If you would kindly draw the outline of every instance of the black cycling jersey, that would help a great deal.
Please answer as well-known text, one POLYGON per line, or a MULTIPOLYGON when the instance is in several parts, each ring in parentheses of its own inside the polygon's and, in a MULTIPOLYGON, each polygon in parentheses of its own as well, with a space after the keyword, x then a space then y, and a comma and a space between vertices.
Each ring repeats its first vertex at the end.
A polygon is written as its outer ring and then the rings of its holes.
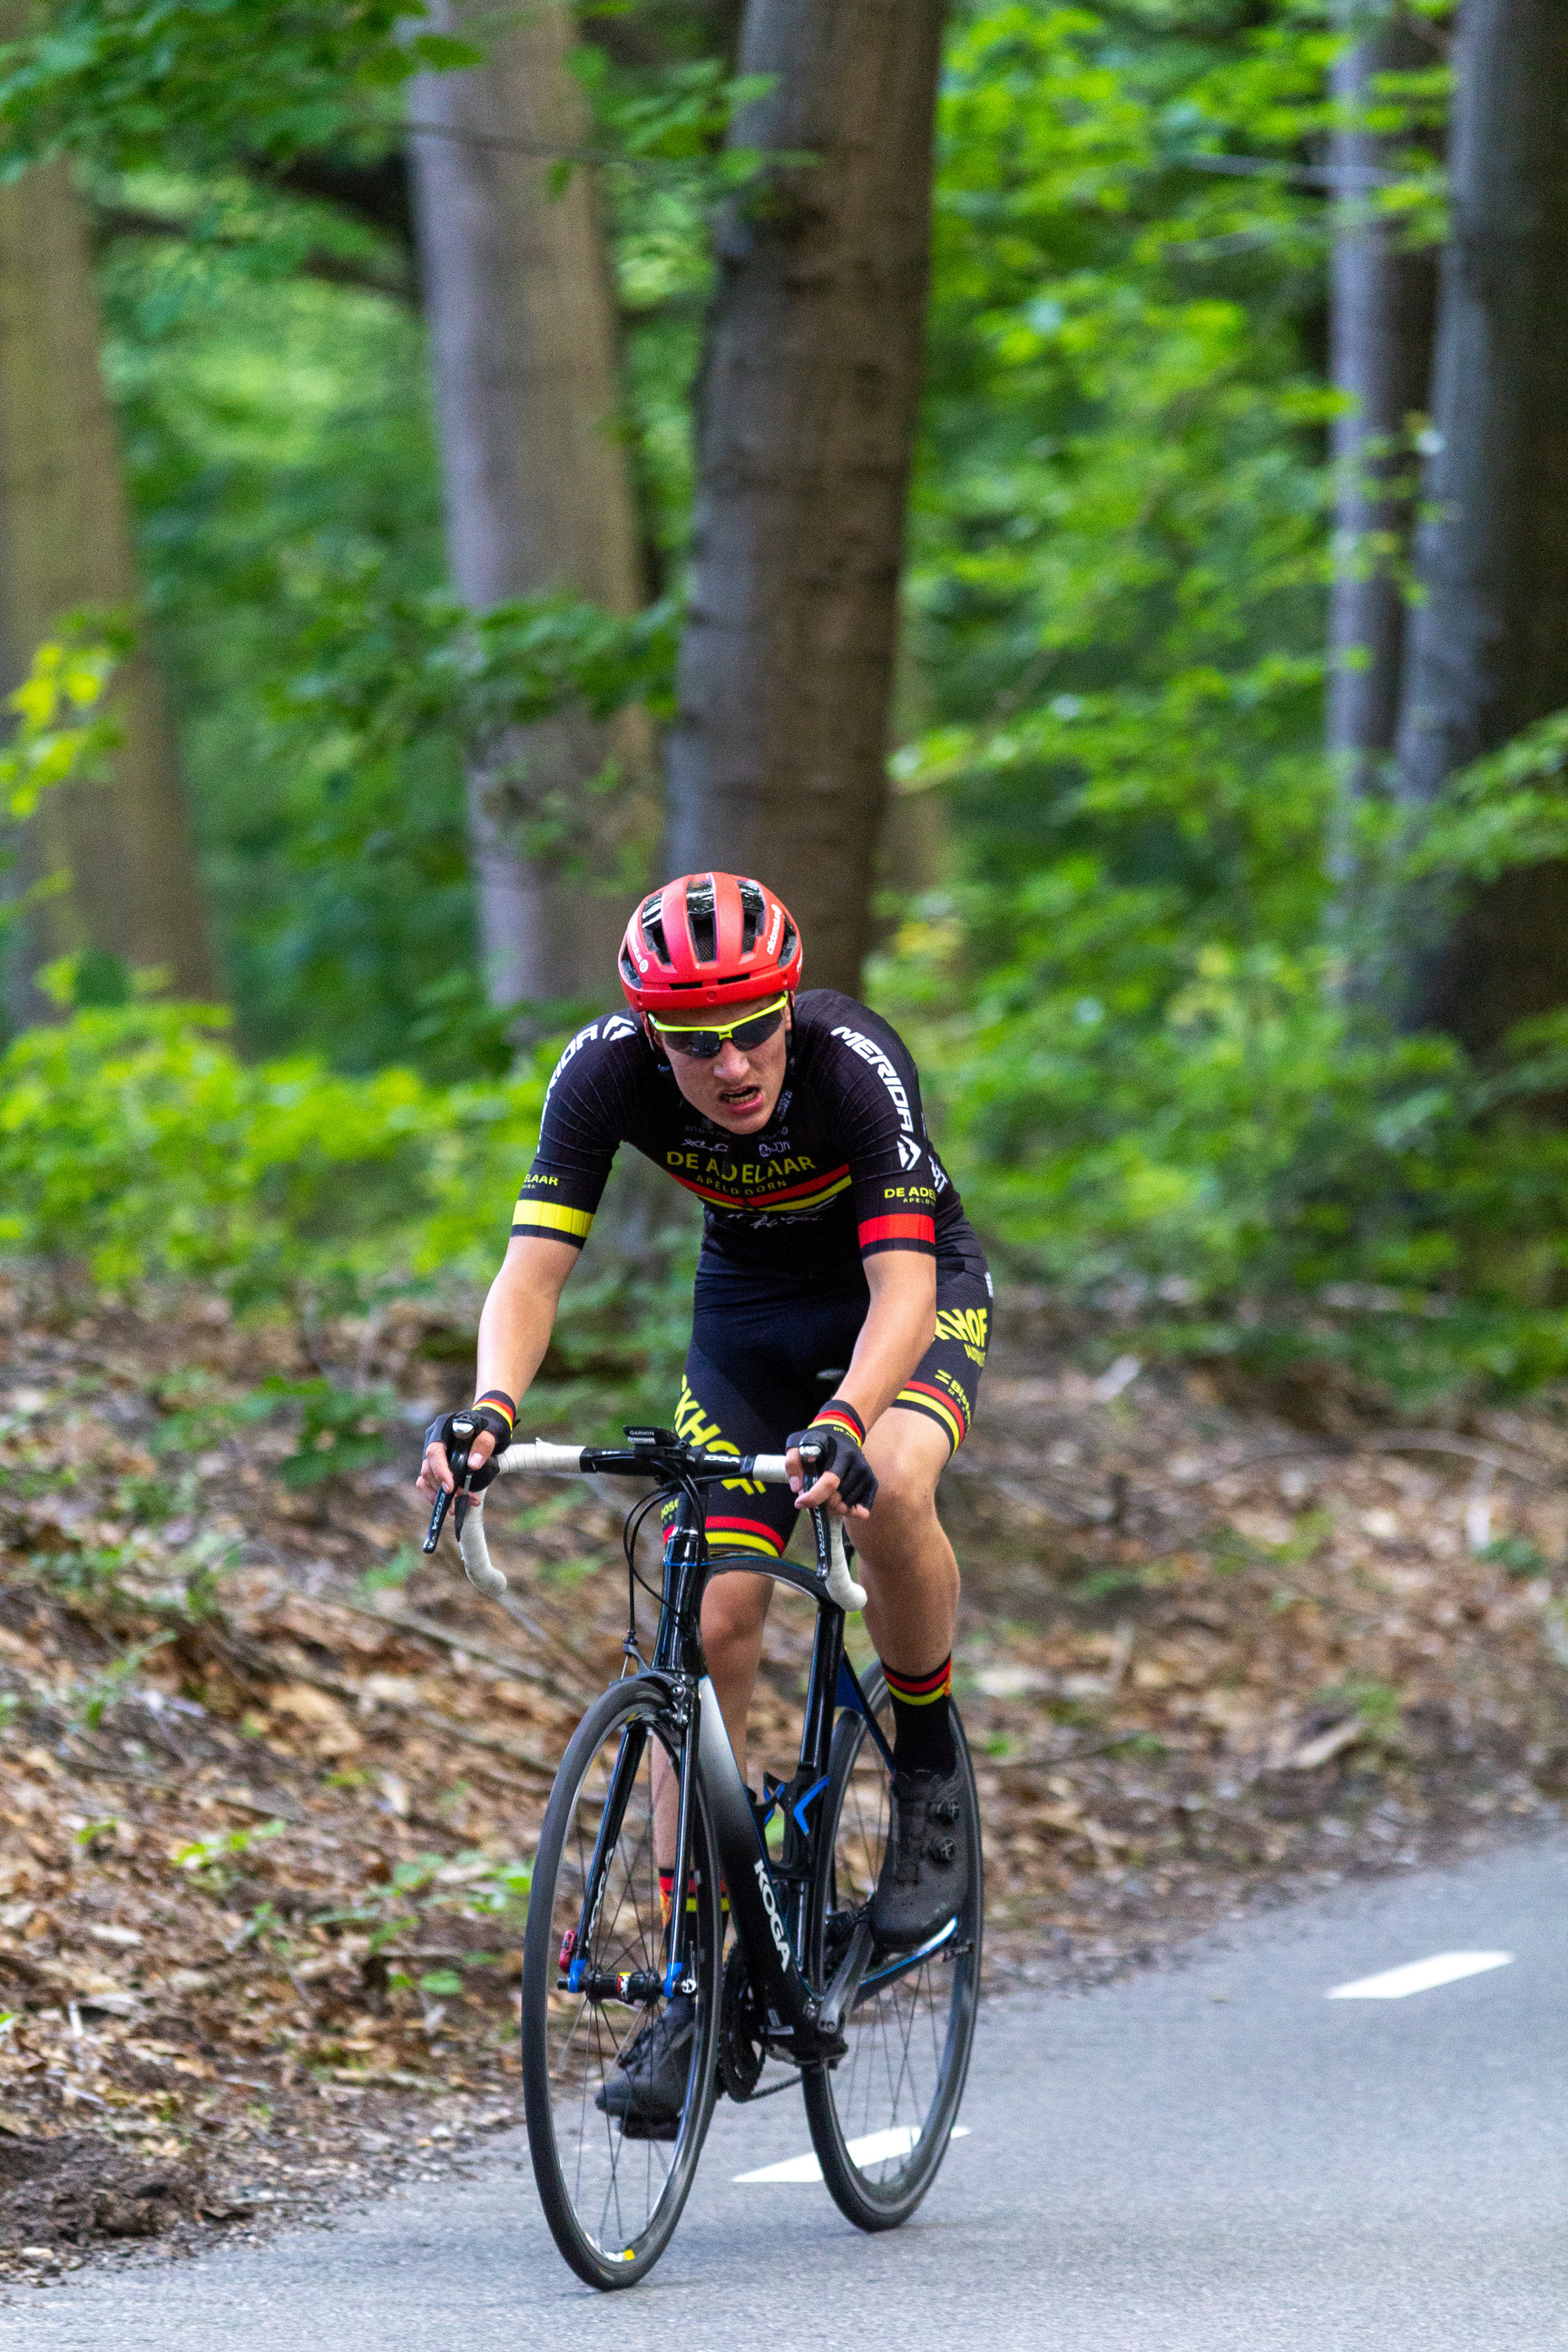
POLYGON ((638 1019, 617 1013, 586 1025, 565 1048, 546 1092, 538 1152, 521 1190, 510 1231, 582 1244, 588 1233, 618 1145, 626 1141, 704 1202, 704 1258, 754 1274, 779 1274, 799 1287, 827 1286, 865 1299, 860 1260, 889 1249, 936 1255, 940 1275, 984 1269, 984 1258, 954 1189, 926 1136, 915 1063, 895 1031, 863 1004, 834 991, 816 990, 798 995, 780 1099, 765 1129, 741 1138, 709 1120, 686 1101, 638 1019))

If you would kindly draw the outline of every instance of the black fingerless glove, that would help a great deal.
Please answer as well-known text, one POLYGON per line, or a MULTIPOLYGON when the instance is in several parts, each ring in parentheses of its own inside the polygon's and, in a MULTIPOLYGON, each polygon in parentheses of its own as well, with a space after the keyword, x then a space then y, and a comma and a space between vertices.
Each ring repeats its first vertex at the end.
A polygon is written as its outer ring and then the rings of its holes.
POLYGON ((866 1429, 852 1407, 836 1398, 822 1407, 808 1428, 793 1433, 786 1439, 786 1451, 808 1444, 818 1450, 815 1469, 803 1464, 808 1486, 826 1474, 837 1475, 839 1500, 848 1507, 873 1506, 878 1491, 878 1480, 862 1449, 866 1429))
POLYGON ((439 1443, 447 1451, 449 1465, 458 1485, 475 1493, 483 1491, 500 1474, 500 1457, 510 1443, 516 1410, 510 1399, 499 1391, 490 1391, 462 1412, 437 1416, 426 1432, 426 1446, 439 1443), (470 1474, 468 1469, 468 1449, 481 1431, 489 1432, 494 1441, 494 1452, 470 1474))

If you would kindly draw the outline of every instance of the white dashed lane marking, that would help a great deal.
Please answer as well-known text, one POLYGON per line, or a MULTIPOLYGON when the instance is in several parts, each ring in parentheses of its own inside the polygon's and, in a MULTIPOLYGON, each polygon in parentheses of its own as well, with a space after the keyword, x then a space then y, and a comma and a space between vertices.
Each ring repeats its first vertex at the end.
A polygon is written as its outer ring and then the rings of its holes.
POLYGON ((1324 1997, 1336 2000, 1397 2000, 1510 1964, 1514 1955, 1500 1951, 1448 1951, 1333 1988, 1324 1997))
MULTIPOLYGON (((858 2167, 908 2155, 920 2135, 912 2126, 888 2129, 847 2143, 847 2152, 858 2167)), ((809 2183, 822 2180, 819 2160, 813 2152, 732 2177, 737 2183, 809 2183)), ((949 2138, 968 2136, 969 2126, 954 2126, 949 2138)))

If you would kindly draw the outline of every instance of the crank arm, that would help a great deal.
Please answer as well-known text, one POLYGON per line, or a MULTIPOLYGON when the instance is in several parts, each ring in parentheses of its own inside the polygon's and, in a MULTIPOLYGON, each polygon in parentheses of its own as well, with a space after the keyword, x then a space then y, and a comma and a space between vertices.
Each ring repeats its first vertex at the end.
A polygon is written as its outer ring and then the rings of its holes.
POLYGON ((826 1991, 817 2021, 818 2032, 825 2038, 833 2038, 840 2032, 845 2017, 854 2006, 873 1952, 873 1937, 868 1916, 862 1916, 854 1929, 849 1946, 826 1991))

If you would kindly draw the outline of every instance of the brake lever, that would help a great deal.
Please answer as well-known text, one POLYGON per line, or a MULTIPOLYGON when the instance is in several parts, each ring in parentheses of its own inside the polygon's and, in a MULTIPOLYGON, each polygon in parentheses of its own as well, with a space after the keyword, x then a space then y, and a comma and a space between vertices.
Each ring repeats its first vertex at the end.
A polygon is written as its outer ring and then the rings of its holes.
POLYGON ((436 1551, 448 1508, 455 1505, 453 1518, 454 1533, 459 1540, 471 1493, 466 1483, 468 1471, 468 1450, 479 1425, 465 1415, 453 1417, 452 1436, 465 1441, 456 1453, 448 1454, 448 1463, 457 1484, 453 1489, 439 1488, 434 1503, 423 1549, 426 1556, 436 1551))
POLYGON ((437 1492, 426 1533, 422 1549, 426 1555, 433 1553, 437 1549, 447 1513, 452 1499, 452 1494, 443 1486, 437 1492))

